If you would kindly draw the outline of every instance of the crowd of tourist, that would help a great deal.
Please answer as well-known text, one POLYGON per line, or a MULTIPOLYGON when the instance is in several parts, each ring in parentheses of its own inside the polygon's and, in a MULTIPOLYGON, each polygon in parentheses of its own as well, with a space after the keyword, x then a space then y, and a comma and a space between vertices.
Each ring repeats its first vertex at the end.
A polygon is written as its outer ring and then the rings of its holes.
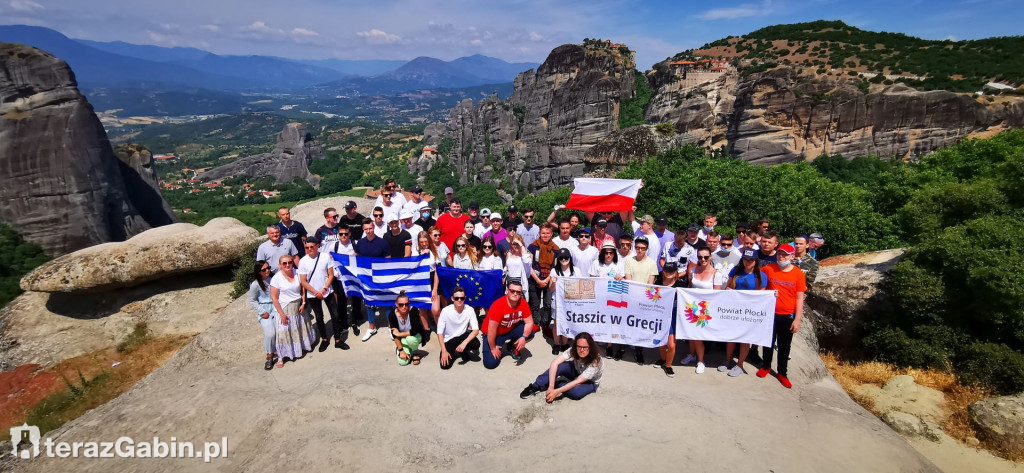
MULTIPOLYGON (((598 346, 589 333, 580 333, 571 339, 559 335, 552 309, 558 277, 598 277, 685 288, 777 291, 772 345, 757 348, 745 343, 725 343, 726 362, 716 368, 734 378, 746 374, 748 362, 760 379, 769 375, 776 357, 775 378, 788 389, 792 386, 787 369, 792 340, 801 325, 804 293, 817 274, 816 250, 825 243, 821 234, 800 235, 783 244, 768 218, 722 230, 714 214, 671 232, 666 216, 635 215, 637 211, 585 212, 586 223, 557 204, 544 222, 537 222, 536 209, 510 205, 505 216, 469 201, 465 206, 450 186, 438 202, 425 202, 422 188, 412 186, 408 200, 392 180, 386 181, 369 218, 359 213, 355 201, 347 202, 341 214, 334 208, 324 209, 325 223, 310 234, 301 223, 291 220, 289 208, 279 208, 280 223, 267 227, 268 240, 258 247, 255 268, 258 275, 247 295, 264 331, 265 368, 282 367, 285 360, 295 361, 311 350, 327 351, 333 336, 335 348, 347 350, 347 330, 358 336, 364 305, 368 327, 361 339, 365 343, 378 333, 378 322, 383 318, 395 347, 398 365, 419 365, 431 337, 437 338, 439 368, 448 370, 457 362, 481 361, 486 369, 495 369, 505 355, 517 360, 538 332, 550 343, 553 360, 550 367, 520 393, 523 398, 545 391, 548 403, 561 395, 575 400, 596 391, 603 373, 605 359, 623 360, 628 346, 598 346), (431 269, 431 309, 413 309, 408 295, 400 293, 392 307, 374 307, 357 297, 348 297, 341 282, 341 270, 330 253, 392 259, 425 254, 431 269), (502 270, 505 294, 487 307, 469 307, 465 288, 455 287, 449 300, 439 293, 435 271, 438 266, 467 270, 502 270)), ((686 340, 684 358, 676 364, 675 316, 666 345, 659 347, 656 367, 672 378, 675 365, 693 365, 697 374, 705 373, 706 341, 686 340)), ((644 349, 633 346, 633 361, 645 365, 644 349)))

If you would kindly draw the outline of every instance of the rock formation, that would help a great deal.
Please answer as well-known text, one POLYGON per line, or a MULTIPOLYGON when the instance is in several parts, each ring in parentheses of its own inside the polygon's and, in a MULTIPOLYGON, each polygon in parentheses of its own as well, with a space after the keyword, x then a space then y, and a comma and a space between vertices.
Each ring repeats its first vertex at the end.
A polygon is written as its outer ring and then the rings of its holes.
POLYGON ((147 184, 138 171, 115 156, 104 130, 91 106, 77 88, 74 75, 65 62, 35 48, 13 43, 0 43, 0 193, 0 220, 8 222, 28 241, 38 244, 50 255, 59 255, 100 243, 122 240, 153 227, 178 221, 154 187, 147 184))
MULTIPOLYGON (((440 138, 450 138, 453 146, 448 160, 458 168, 462 183, 489 182, 502 185, 505 190, 545 190, 569 183, 584 170, 583 153, 618 127, 619 103, 634 96, 634 54, 626 48, 593 43, 585 45, 565 45, 555 48, 537 70, 521 73, 515 80, 513 94, 504 102, 494 95, 474 105, 471 99, 462 100, 452 111, 445 131, 440 136, 438 127, 429 128, 425 138, 428 144, 440 142, 440 138)), ((409 167, 416 172, 418 162, 409 167)))
POLYGON ((198 175, 199 180, 217 180, 233 176, 244 175, 254 178, 265 177, 273 177, 277 183, 289 182, 298 177, 303 179, 314 185, 318 184, 319 178, 310 173, 308 166, 316 159, 324 159, 326 156, 319 142, 313 139, 311 134, 301 123, 290 123, 278 134, 275 148, 270 152, 245 157, 224 165, 216 167, 198 175))
POLYGON ((886 313, 893 310, 891 299, 883 290, 882 284, 893 268, 902 259, 905 249, 895 249, 852 255, 838 256, 822 260, 815 282, 810 285, 807 294, 807 304, 814 309, 807 314, 814 319, 818 338, 822 346, 834 351, 859 350, 868 314, 886 313))
POLYGON ((114 152, 121 163, 122 168, 126 167, 129 169, 122 169, 125 180, 125 186, 130 196, 146 196, 146 200, 154 202, 158 201, 163 205, 159 206, 153 205, 137 209, 147 221, 153 221, 159 219, 161 215, 175 215, 169 204, 160 196, 158 184, 159 179, 153 166, 153 157, 150 149, 138 144, 122 144, 115 147, 114 152))
POLYGON ((880 156, 913 159, 968 137, 985 136, 1004 130, 1024 126, 1024 100, 1010 99, 990 104, 972 96, 945 91, 918 91, 902 84, 895 84, 870 93, 863 93, 851 79, 803 74, 786 66, 763 73, 740 77, 736 71, 720 73, 717 78, 701 84, 688 84, 683 81, 660 84, 644 115, 652 123, 671 122, 680 133, 689 134, 696 143, 709 147, 723 147, 735 157, 761 164, 772 164, 812 159, 822 154, 839 154, 850 157, 872 154, 880 156))
POLYGON ((1017 456, 1024 454, 1024 393, 1014 395, 989 398, 980 400, 970 405, 968 409, 968 415, 971 423, 977 430, 981 438, 999 446, 1017 456))
MULTIPOLYGON (((468 98, 452 109, 446 128, 428 127, 424 134, 427 145, 449 138, 453 145, 448 159, 458 168, 463 182, 490 182, 510 192, 548 189, 569 183, 574 176, 614 174, 628 163, 669 147, 689 143, 725 151, 733 156, 759 164, 773 164, 813 159, 823 154, 841 154, 850 158, 865 155, 913 159, 968 137, 984 137, 1024 125, 1024 99, 1012 97, 989 102, 979 97, 945 91, 918 91, 905 85, 877 86, 866 94, 852 78, 821 76, 784 67, 745 76, 731 66, 720 72, 695 72, 679 79, 662 62, 646 75, 654 93, 644 111, 648 123, 671 123, 678 134, 669 139, 657 137, 649 129, 617 130, 619 102, 634 96, 632 57, 615 57, 618 51, 566 44, 555 49, 538 70, 519 75, 512 96, 504 102, 493 96, 475 104, 468 98)), ((434 163, 421 159, 410 162, 410 172, 422 173, 434 163)))
POLYGON ((245 247, 260 236, 257 231, 230 217, 220 217, 212 220, 202 227, 185 223, 174 224, 146 231, 124 242, 102 244, 83 249, 47 262, 22 278, 20 287, 27 291, 64 293, 105 290, 128 287, 177 274, 199 271, 229 265, 240 258, 245 247))

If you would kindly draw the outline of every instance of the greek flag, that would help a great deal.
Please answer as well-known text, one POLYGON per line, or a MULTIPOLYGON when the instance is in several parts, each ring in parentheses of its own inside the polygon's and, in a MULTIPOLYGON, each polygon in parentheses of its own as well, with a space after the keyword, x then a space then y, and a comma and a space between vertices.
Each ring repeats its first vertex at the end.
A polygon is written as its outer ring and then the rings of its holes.
POLYGON ((623 295, 628 295, 629 291, 629 287, 627 282, 623 281, 609 280, 607 290, 610 294, 611 293, 623 295))
POLYGON ((367 306, 393 306, 399 292, 404 290, 409 297, 411 306, 430 310, 431 299, 430 265, 425 255, 401 258, 377 258, 343 255, 331 252, 332 257, 339 263, 340 278, 344 285, 347 296, 359 297, 365 300, 367 306))

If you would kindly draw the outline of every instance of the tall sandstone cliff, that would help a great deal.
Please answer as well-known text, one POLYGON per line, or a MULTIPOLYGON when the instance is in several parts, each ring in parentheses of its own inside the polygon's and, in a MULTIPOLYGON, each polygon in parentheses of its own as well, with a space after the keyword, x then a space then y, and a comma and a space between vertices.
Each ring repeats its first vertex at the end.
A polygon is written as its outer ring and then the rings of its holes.
MULTIPOLYGON (((687 143, 719 149, 743 160, 766 165, 813 159, 823 154, 841 154, 849 158, 870 154, 911 160, 965 138, 986 137, 1005 130, 1024 126, 1024 98, 1002 96, 993 101, 945 91, 918 91, 904 85, 874 86, 867 94, 850 78, 801 73, 787 67, 744 76, 732 67, 723 72, 694 74, 681 80, 669 71, 667 62, 656 65, 646 76, 654 94, 644 109, 648 123, 672 122, 677 133, 673 136, 660 136, 651 125, 618 130, 618 104, 634 95, 632 61, 593 53, 581 46, 567 45, 556 48, 537 72, 522 73, 516 80, 513 95, 504 102, 493 96, 474 105, 468 98, 452 110, 448 123, 428 126, 424 134, 428 144, 437 145, 445 138, 453 140, 450 158, 465 182, 491 182, 514 194, 516 190, 545 190, 570 183, 573 177, 615 174, 630 162, 687 143)), ((422 157, 409 166, 413 173, 424 173, 434 162, 422 157)))
POLYGON ((290 182, 297 177, 305 180, 314 185, 319 184, 319 179, 310 172, 308 166, 315 159, 324 159, 326 156, 321 146, 301 123, 288 123, 277 136, 275 149, 270 152, 245 157, 199 174, 198 179, 213 180, 242 175, 254 178, 271 177, 278 183, 290 182))
POLYGON ((40 245, 49 255, 59 255, 100 243, 122 240, 153 227, 178 221, 155 187, 152 177, 140 174, 143 162, 131 163, 130 156, 123 161, 116 156, 101 124, 87 100, 78 90, 74 75, 65 62, 35 48, 13 43, 0 43, 0 220, 10 223, 26 240, 40 245))
POLYGON ((786 66, 760 74, 752 74, 744 78, 734 71, 719 74, 717 78, 701 84, 688 84, 684 81, 657 83, 657 74, 650 74, 657 91, 646 109, 645 116, 650 123, 669 122, 690 141, 709 147, 724 147, 731 154, 745 160, 761 164, 802 161, 826 154, 840 154, 851 158, 868 154, 912 160, 965 138, 989 136, 998 132, 1024 126, 1024 100, 1017 98, 1001 98, 991 103, 984 99, 946 91, 918 91, 904 85, 876 86, 866 94, 851 79, 800 73, 786 66))
MULTIPOLYGON (((446 126, 429 126, 426 131, 427 144, 439 144, 444 137, 453 140, 449 158, 458 170, 463 183, 489 182, 498 184, 505 180, 509 186, 525 191, 550 189, 569 183, 583 172, 583 152, 617 129, 620 102, 634 96, 635 55, 626 48, 570 45, 556 47, 539 68, 519 74, 514 81, 514 93, 504 102, 494 95, 474 105, 471 99, 464 100, 453 109, 446 126)), ((411 164, 412 172, 424 172, 432 163, 421 160, 411 164)))

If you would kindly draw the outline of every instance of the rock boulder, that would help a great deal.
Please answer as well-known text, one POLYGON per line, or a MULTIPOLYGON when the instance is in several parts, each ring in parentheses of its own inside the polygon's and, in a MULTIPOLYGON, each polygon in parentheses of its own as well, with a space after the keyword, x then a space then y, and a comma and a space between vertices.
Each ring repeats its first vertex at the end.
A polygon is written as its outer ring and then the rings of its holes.
POLYGON ((807 303, 813 310, 807 314, 814 319, 820 344, 825 348, 837 351, 856 349, 860 346, 866 314, 874 312, 892 310, 891 300, 882 290, 882 283, 906 250, 894 249, 889 250, 828 258, 821 261, 816 280, 807 293, 807 303))
POLYGON ((968 413, 971 424, 977 429, 981 438, 1017 454, 1024 453, 1024 393, 1015 395, 989 398, 975 402, 968 407, 968 413))
POLYGON ((52 260, 22 278, 21 286, 25 291, 54 292, 99 291, 133 286, 149 281, 177 274, 215 268, 231 264, 240 258, 245 247, 260 236, 256 231, 233 218, 221 217, 212 220, 202 227, 184 223, 169 225, 144 232, 124 242, 96 245, 52 260))

